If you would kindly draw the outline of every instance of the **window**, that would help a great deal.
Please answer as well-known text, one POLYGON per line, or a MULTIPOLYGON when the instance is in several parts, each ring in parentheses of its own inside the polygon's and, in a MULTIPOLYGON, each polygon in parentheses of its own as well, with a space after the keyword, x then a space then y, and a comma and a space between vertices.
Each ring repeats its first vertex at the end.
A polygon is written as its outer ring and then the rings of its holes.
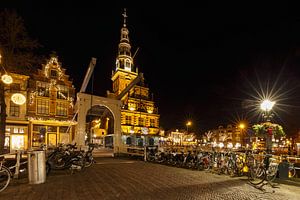
POLYGON ((20 91, 20 84, 16 83, 12 83, 10 86, 10 91, 11 93, 15 93, 20 91))
POLYGON ((126 116, 126 124, 131 124, 131 116, 126 116))
POLYGON ((56 115, 61 116, 67 116, 67 114, 68 104, 66 103, 61 102, 57 102, 56 105, 56 115))
POLYGON ((32 146, 36 147, 41 145, 45 143, 45 139, 47 132, 47 127, 43 125, 35 125, 34 123, 33 127, 32 142, 32 146))
POLYGON ((37 94, 38 96, 49 97, 49 83, 41 82, 37 82, 37 87, 36 85, 37 89, 37 94))
POLYGON ((144 118, 140 117, 139 118, 139 125, 141 126, 145 126, 145 122, 144 118))
POLYGON ((155 127, 155 120, 154 119, 150 119, 150 127, 155 127))
POLYGON ((57 76, 57 71, 55 70, 51 70, 50 73, 50 77, 52 78, 56 78, 57 76))
POLYGON ((66 99, 64 100, 68 99, 68 88, 67 86, 59 85, 58 84, 57 97, 59 99, 66 99))
POLYGON ((10 102, 10 116, 15 117, 19 117, 20 111, 20 106, 16 104, 11 101, 10 102))
POLYGON ((131 64, 129 60, 126 60, 125 63, 125 70, 129 70, 130 72, 131 68, 131 64))
POLYGON ((37 100, 37 114, 49 114, 49 102, 48 100, 38 99, 37 100))

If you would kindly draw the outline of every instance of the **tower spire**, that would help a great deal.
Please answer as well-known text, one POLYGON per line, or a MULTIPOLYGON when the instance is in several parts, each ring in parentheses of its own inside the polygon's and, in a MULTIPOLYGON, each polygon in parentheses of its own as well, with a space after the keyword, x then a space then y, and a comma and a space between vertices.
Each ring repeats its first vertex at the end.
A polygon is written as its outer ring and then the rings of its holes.
POLYGON ((133 60, 133 58, 131 55, 131 46, 129 38, 129 31, 127 27, 127 17, 126 8, 124 8, 124 12, 122 13, 123 19, 123 26, 121 29, 121 33, 120 42, 118 46, 118 54, 116 60, 116 70, 121 69, 132 72, 135 72, 133 60))
POLYGON ((126 8, 124 8, 124 13, 122 14, 124 18, 123 27, 126 27, 126 18, 128 17, 126 13, 126 8))

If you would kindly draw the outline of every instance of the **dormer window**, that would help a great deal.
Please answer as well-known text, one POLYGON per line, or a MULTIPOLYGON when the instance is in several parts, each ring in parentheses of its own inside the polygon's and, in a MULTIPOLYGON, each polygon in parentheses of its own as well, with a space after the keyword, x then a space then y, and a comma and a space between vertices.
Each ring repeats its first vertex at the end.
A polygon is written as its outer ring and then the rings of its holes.
POLYGON ((50 77, 53 78, 57 78, 57 73, 58 75, 57 70, 51 70, 50 73, 50 77))

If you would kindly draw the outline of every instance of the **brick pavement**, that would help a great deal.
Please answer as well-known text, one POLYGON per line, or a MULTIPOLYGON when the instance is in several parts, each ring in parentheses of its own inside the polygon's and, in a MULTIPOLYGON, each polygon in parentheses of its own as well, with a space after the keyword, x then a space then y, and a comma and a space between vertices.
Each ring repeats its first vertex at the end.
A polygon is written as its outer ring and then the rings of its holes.
POLYGON ((132 200, 162 199, 166 200, 181 199, 187 200, 196 199, 212 199, 216 200, 221 199, 256 199, 289 200, 297 199, 297 195, 300 194, 300 187, 298 186, 280 184, 278 188, 272 188, 269 186, 265 186, 266 191, 261 191, 248 185, 245 178, 231 178, 223 175, 222 176, 201 171, 196 171, 172 167, 140 161, 124 159, 104 158, 97 158, 97 163, 83 171, 71 175, 69 171, 56 171, 49 176, 45 184, 29 185, 27 179, 22 179, 13 181, 6 190, 0 193, 0 200, 42 200, 63 199, 82 200, 105 199, 110 200, 121 199, 132 200))

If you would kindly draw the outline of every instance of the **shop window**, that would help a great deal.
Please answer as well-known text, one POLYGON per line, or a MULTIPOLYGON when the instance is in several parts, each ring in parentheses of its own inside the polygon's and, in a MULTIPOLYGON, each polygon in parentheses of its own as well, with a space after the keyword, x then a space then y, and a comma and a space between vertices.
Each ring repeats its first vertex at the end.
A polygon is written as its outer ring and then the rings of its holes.
POLYGON ((10 116, 15 117, 19 117, 20 113, 20 106, 16 104, 11 101, 10 102, 10 108, 8 109, 10 109, 9 113, 10 111, 10 116))
POLYGON ((63 126, 59 127, 59 132, 62 133, 66 133, 68 129, 68 127, 66 126, 63 126))
POLYGON ((35 147, 39 147, 40 145, 45 143, 46 127, 47 126, 39 125, 33 125, 33 129, 32 142, 32 146, 35 147))
POLYGON ((37 113, 40 114, 49 114, 49 101, 47 100, 41 99, 37 99, 37 113))

